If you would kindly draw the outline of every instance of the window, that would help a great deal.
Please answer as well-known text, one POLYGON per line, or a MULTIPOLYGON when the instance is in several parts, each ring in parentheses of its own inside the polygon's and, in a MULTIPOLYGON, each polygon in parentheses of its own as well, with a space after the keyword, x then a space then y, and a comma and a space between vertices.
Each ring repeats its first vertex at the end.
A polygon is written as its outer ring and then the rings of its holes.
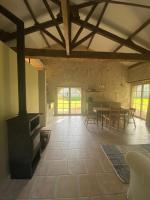
POLYGON ((136 109, 136 111, 135 115, 138 117, 143 118, 141 119, 146 119, 147 111, 149 102, 150 94, 150 84, 148 83, 146 84, 142 84, 136 85, 132 87, 132 91, 131 106, 132 107, 136 109))

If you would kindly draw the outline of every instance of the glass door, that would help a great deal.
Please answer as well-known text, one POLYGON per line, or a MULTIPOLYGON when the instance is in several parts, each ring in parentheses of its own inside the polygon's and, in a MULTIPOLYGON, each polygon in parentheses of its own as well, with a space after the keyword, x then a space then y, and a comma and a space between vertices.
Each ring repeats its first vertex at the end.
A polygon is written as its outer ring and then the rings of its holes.
POLYGON ((141 105, 142 91, 142 85, 136 85, 138 86, 133 86, 132 89, 132 100, 131 107, 136 109, 135 115, 138 117, 142 116, 141 115, 141 105))
POLYGON ((64 87, 60 87, 58 88, 57 89, 57 114, 62 115, 69 114, 69 88, 66 87, 62 88, 64 87))
POLYGON ((150 84, 144 84, 142 88, 142 94, 141 109, 141 118, 146 119, 148 107, 150 95, 150 84))
POLYGON ((57 88, 57 114, 60 115, 74 115, 81 114, 81 88, 75 87, 61 87, 57 88))
POLYGON ((81 114, 81 88, 70 88, 70 114, 81 114))
POLYGON ((135 114, 136 116, 141 118, 146 119, 146 118, 148 107, 150 95, 150 84, 139 84, 141 85, 136 85, 132 87, 132 92, 131 107, 135 108, 136 110, 135 114))

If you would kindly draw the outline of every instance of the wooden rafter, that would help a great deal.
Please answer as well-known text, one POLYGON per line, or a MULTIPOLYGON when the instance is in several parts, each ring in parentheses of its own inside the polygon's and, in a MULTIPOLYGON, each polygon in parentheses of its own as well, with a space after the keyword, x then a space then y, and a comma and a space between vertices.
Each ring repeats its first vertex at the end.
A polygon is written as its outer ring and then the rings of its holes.
MULTIPOLYGON (((44 33, 56 42, 58 43, 63 47, 65 47, 64 43, 61 41, 56 37, 48 31, 46 29, 42 28, 41 30, 40 28, 40 33, 42 34, 43 38, 46 42, 47 43, 49 44, 43 33, 44 33)), ((36 19, 36 17, 35 17, 31 8, 27 0, 24 0, 25 4, 27 7, 35 23, 35 25, 39 26, 37 25, 39 24, 38 21, 36 19)), ((52 19, 55 20, 55 18, 52 19)), ((49 45, 48 45, 49 47, 51 46, 49 45)))
POLYGON ((94 0, 90 1, 78 4, 71 6, 77 9, 81 9, 87 7, 100 3, 107 1, 108 0, 94 0))
POLYGON ((60 44, 64 49, 65 47, 64 43, 52 34, 48 31, 44 29, 43 28, 43 32, 57 43, 60 44))
POLYGON ((74 48, 80 45, 84 42, 90 38, 91 38, 91 37, 93 34, 93 32, 92 32, 88 34, 84 37, 78 41, 76 43, 72 44, 72 48, 74 48))
MULTIPOLYGON (((38 25, 38 22, 30 6, 28 1, 26 0, 24 0, 24 2, 31 16, 34 21, 35 25, 39 26, 38 25)), ((42 30, 40 30, 40 33, 47 46, 50 47, 50 45, 42 30)))
POLYGON ((139 60, 140 61, 150 61, 150 54, 125 53, 120 53, 106 52, 82 51, 72 51, 70 55, 66 55, 66 51, 64 50, 60 50, 42 49, 35 49, 27 48, 26 47, 25 52, 26 57, 58 57, 75 58, 82 58, 97 59, 112 60, 135 61, 139 60))
POLYGON ((95 5, 93 5, 86 17, 83 24, 82 23, 82 27, 81 25, 78 31, 74 37, 72 41, 72 45, 74 45, 82 31, 83 30, 86 23, 86 21, 87 23, 93 13, 97 6, 97 2, 95 5))
MULTIPOLYGON (((150 24, 150 18, 138 28, 129 36, 127 40, 130 40, 142 30, 149 24, 150 24)), ((123 46, 125 45, 123 43, 119 45, 114 51, 115 52, 116 52, 123 46)))
MULTIPOLYGON (((106 10, 109 3, 109 2, 110 1, 106 2, 103 8, 99 18, 97 22, 96 27, 99 27, 100 24, 104 15, 106 10)), ((93 34, 88 44, 87 49, 89 48, 93 40, 95 35, 95 31, 93 31, 93 34)))
MULTIPOLYGON (((54 20, 50 20, 42 23, 39 23, 37 27, 37 25, 34 25, 24 29, 24 35, 25 35, 41 30, 39 29, 43 29, 51 27, 56 26, 56 24, 61 24, 62 22, 62 20, 58 18, 59 19, 54 20)), ((4 36, 0 38, 2 41, 7 42, 16 38, 17 34, 17 32, 13 32, 8 35, 7 33, 5 36, 4 36)))
POLYGON ((124 45, 137 51, 141 53, 149 53, 150 51, 149 51, 146 49, 138 45, 131 41, 126 40, 116 35, 101 28, 97 27, 96 27, 93 25, 87 22, 85 25, 83 20, 77 19, 72 19, 72 22, 78 25, 82 26, 84 24, 84 27, 91 31, 95 31, 98 34, 103 36, 116 42, 121 44, 124 43, 124 45))
MULTIPOLYGON (((115 4, 129 6, 138 7, 143 8, 150 9, 150 6, 142 4, 132 3, 128 2, 124 2, 112 0, 110 2, 111 4, 115 4)), ((95 4, 95 3, 99 3, 108 2, 108 0, 93 0, 91 1, 86 2, 79 4, 77 4, 72 7, 74 7, 78 9, 84 8, 95 4)))
POLYGON ((150 6, 141 4, 133 3, 128 2, 124 2, 112 0, 110 3, 114 4, 118 4, 122 5, 131 6, 137 7, 150 9, 150 6))
MULTIPOLYGON (((55 17, 47 1, 48 0, 43 0, 43 2, 49 14, 53 21, 54 19, 55 21, 55 17)), ((59 26, 60 25, 56 25, 56 28, 60 37, 61 38, 63 43, 65 43, 65 40, 61 30, 59 26)))
POLYGON ((59 0, 49 0, 52 2, 57 5, 61 6, 61 4, 59 0))
POLYGON ((70 55, 71 49, 71 24, 70 15, 70 11, 69 0, 61 0, 61 8, 63 20, 64 26, 65 41, 66 51, 67 55, 70 55))

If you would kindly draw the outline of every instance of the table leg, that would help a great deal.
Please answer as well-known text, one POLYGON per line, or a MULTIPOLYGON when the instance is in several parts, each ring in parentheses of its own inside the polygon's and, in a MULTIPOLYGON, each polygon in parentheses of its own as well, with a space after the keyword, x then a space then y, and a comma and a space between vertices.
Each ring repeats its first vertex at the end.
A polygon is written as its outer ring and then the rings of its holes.
POLYGON ((96 116, 97 120, 97 126, 98 124, 98 111, 97 114, 97 118, 96 116))

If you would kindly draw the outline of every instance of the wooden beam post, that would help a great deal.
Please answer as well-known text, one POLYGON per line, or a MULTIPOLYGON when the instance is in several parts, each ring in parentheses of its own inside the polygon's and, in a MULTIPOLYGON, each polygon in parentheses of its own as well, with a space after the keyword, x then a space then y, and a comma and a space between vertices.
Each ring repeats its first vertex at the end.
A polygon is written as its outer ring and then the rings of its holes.
POLYGON ((25 115, 27 113, 26 106, 26 84, 25 67, 25 54, 24 47, 25 49, 24 32, 24 23, 22 22, 17 25, 17 55, 18 71, 18 85, 19 107, 19 114, 21 115, 25 115))
POLYGON ((70 55, 71 51, 71 26, 70 15, 70 11, 69 0, 61 0, 61 7, 63 20, 64 26, 64 33, 65 37, 66 51, 67 55, 70 55))

